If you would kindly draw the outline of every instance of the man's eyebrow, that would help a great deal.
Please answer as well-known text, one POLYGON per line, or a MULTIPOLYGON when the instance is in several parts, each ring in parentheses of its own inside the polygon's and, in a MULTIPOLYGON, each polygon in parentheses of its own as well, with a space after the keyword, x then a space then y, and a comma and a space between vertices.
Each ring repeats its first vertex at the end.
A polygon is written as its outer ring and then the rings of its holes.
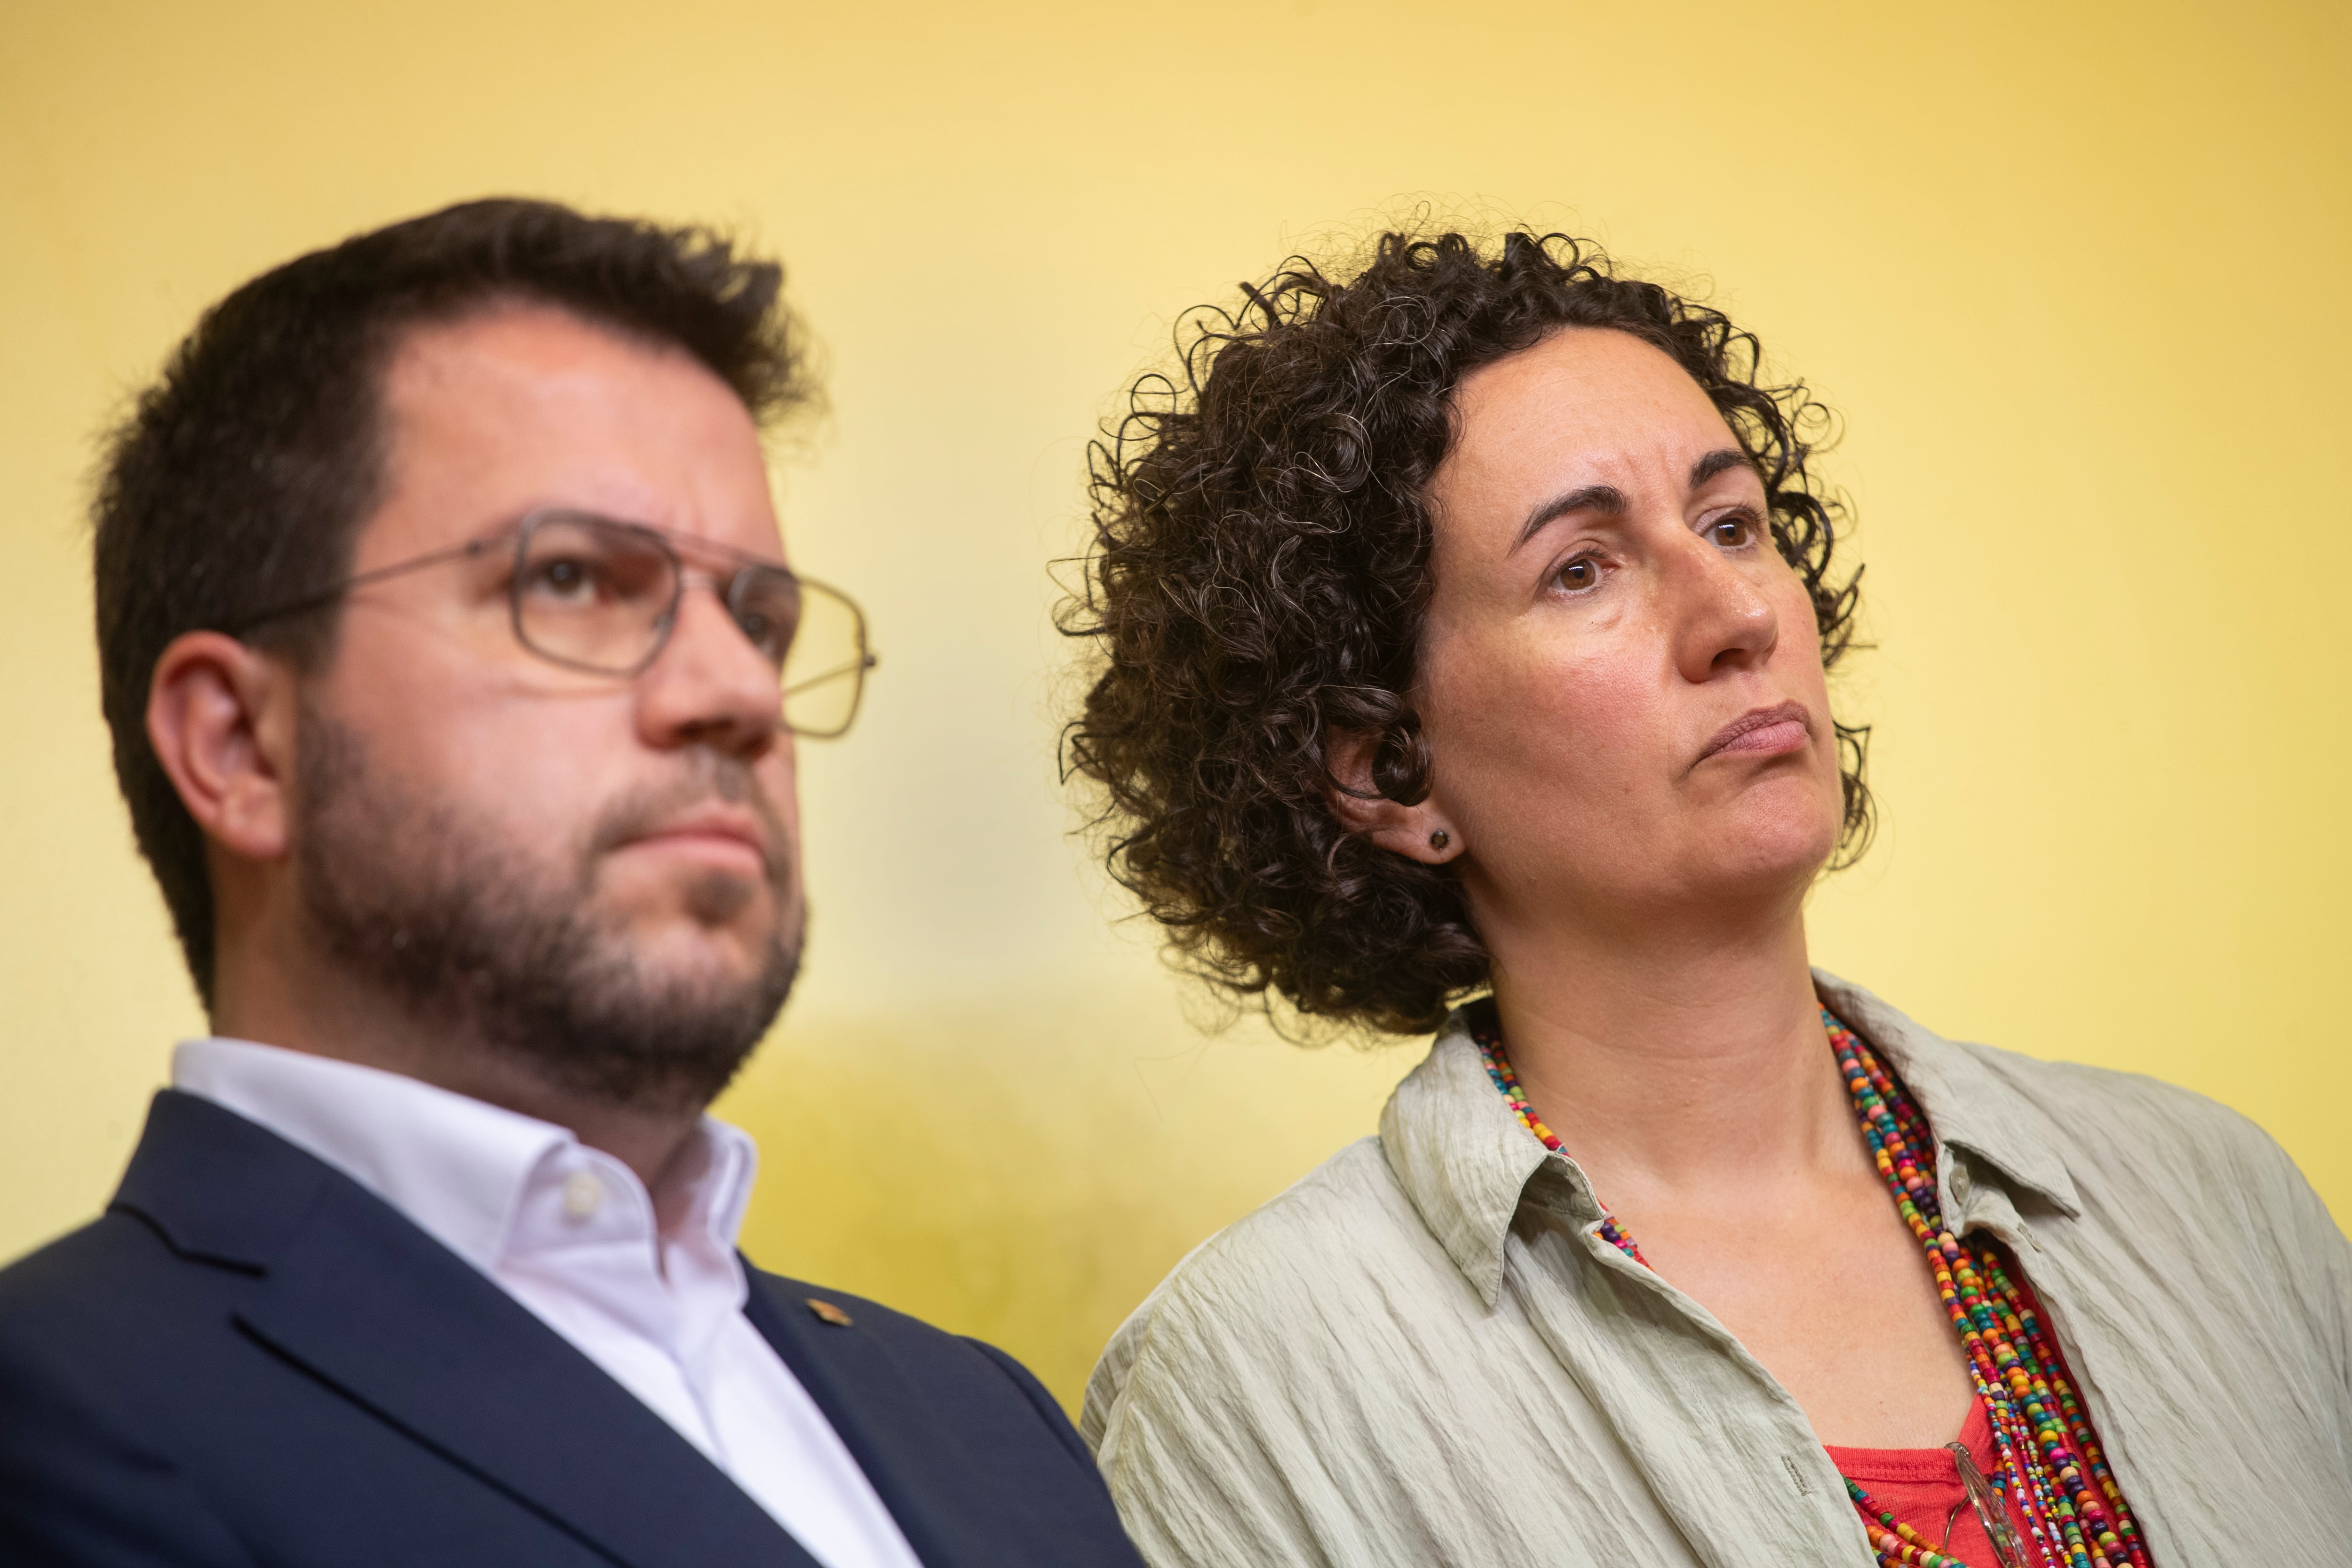
POLYGON ((1754 461, 1746 452, 1734 448, 1726 448, 1710 452, 1696 461, 1690 469, 1689 487, 1695 489, 1723 472, 1738 468, 1755 468, 1754 461))
POLYGON ((1590 510, 1620 515, 1627 510, 1626 497, 1615 486, 1593 483, 1562 494, 1538 505, 1528 516, 1506 555, 1516 552, 1550 521, 1571 512, 1590 510))

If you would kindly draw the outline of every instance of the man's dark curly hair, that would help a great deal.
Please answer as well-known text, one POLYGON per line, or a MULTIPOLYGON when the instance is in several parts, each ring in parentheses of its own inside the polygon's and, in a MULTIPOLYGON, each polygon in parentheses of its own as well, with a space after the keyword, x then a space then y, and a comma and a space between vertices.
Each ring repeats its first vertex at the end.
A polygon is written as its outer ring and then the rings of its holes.
MULTIPOLYGON (((1068 768, 1098 786, 1110 871, 1167 930, 1174 961, 1235 996, 1265 1005, 1270 991, 1309 1017, 1389 1033, 1429 1032, 1454 1001, 1488 983, 1488 958, 1454 873, 1387 852, 1343 826, 1331 810, 1327 741, 1337 732, 1376 735, 1372 784, 1382 795, 1411 805, 1428 795, 1433 763, 1412 702, 1419 637, 1432 587, 1430 484, 1454 437, 1453 394, 1466 374, 1570 325, 1621 330, 1666 353, 1705 389, 1764 479, 1774 544, 1810 588, 1825 665, 1853 646, 1857 584, 1831 574, 1838 506, 1807 470, 1811 440, 1830 419, 1801 385, 1763 385, 1760 345, 1720 313, 1654 283, 1620 276, 1598 248, 1563 235, 1513 231, 1486 247, 1464 234, 1383 233, 1362 267, 1342 281, 1297 256, 1232 309, 1202 308, 1178 327, 1179 368, 1143 375, 1129 391, 1129 410, 1089 450, 1094 539, 1081 587, 1059 612, 1064 632, 1092 640, 1097 658, 1080 714, 1065 731, 1068 768)), ((1845 822, 1839 865, 1860 854, 1872 826, 1863 729, 1839 726, 1845 822)))
MULTIPOLYGON (((502 198, 468 202, 362 234, 288 262, 245 284, 206 311, 110 439, 94 508, 93 557, 102 706, 137 842, 157 877, 200 996, 211 1002, 215 916, 203 835, 153 752, 144 724, 152 670, 168 644, 189 630, 234 628, 261 611, 321 591, 347 574, 358 534, 387 486, 382 385, 388 363, 409 331, 514 301, 551 305, 623 335, 690 354, 733 391, 756 419, 766 420, 814 398, 776 264, 740 255, 725 238, 703 229, 588 216, 547 201, 502 198)), ((247 637, 308 670, 331 652, 340 615, 332 608, 273 623, 247 637)))

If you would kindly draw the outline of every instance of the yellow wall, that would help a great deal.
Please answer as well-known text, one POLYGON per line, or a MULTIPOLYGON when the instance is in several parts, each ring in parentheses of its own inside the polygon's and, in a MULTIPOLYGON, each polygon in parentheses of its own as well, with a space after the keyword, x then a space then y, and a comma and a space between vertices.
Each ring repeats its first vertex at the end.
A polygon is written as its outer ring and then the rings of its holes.
POLYGON ((1878 728, 1879 847, 1815 901, 1818 954, 1948 1032, 2164 1075, 2243 1108, 2286 1142, 2341 1214, 2352 1214, 2352 1053, 2338 994, 2347 931, 2346 584, 2352 577, 2340 381, 2352 354, 2352 38, 2336 5, 1365 4, 948 5, 406 0, 395 5, 8 0, 0 16, 0 1257, 92 1214, 119 1170, 173 1039, 199 1022, 113 792, 96 703, 80 509, 93 435, 209 300, 294 251, 460 196, 511 191, 734 226, 781 253, 833 362, 834 422, 785 482, 796 553, 868 605, 886 658, 858 732, 805 763, 817 926, 803 990, 728 1109, 761 1134, 769 1165, 749 1238, 759 1258, 1003 1341, 1072 1397, 1106 1333, 1187 1247, 1360 1133, 1416 1051, 1293 1053, 1249 1027, 1206 1038, 1073 845, 1053 765, 1047 563, 1075 541, 1082 439, 1180 308, 1264 270, 1294 243, 1418 193, 1555 218, 1651 267, 1701 279, 1843 411, 1849 434, 1830 469, 1859 503, 1874 638, 1846 696, 1878 728))

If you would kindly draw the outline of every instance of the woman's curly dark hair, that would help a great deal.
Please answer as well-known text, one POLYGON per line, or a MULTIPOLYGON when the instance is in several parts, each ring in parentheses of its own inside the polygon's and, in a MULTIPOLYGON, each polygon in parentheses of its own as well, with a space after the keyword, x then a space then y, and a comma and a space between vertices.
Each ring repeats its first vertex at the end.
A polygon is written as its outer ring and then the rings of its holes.
MULTIPOLYGON (((1393 1034, 1433 1030, 1453 1001, 1487 984, 1489 960, 1454 873, 1381 850, 1342 826, 1330 808, 1327 736, 1376 734, 1373 784, 1382 795, 1412 805, 1430 791, 1433 762, 1412 701, 1419 635, 1432 588, 1429 485, 1452 443, 1454 391, 1468 374, 1569 325, 1619 329, 1663 350, 1706 390, 1765 479, 1773 542, 1811 590, 1825 666, 1853 646, 1857 584, 1830 575, 1838 503, 1818 489, 1805 464, 1828 415, 1800 385, 1760 385, 1760 345, 1718 312, 1652 283, 1618 276, 1599 248, 1563 235, 1514 231, 1486 248, 1462 234, 1382 233, 1368 263, 1343 282, 1297 256, 1232 310, 1204 307, 1179 323, 1177 371, 1145 374, 1129 388, 1128 411, 1088 452, 1094 541, 1060 627, 1094 642, 1097 659, 1080 714, 1066 730, 1067 768, 1099 785, 1109 870, 1165 928, 1176 963, 1244 1000, 1278 994, 1303 1015, 1393 1034)), ((1872 826, 1862 729, 1839 726, 1845 823, 1839 865, 1860 854, 1872 826)))

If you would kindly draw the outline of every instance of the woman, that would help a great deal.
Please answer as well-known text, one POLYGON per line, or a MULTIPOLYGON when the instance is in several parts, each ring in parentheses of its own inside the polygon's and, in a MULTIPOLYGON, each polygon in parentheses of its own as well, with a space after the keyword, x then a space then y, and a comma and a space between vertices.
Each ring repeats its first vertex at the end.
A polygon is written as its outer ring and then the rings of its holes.
POLYGON ((1113 869, 1211 981, 1337 1026, 1438 1035, 1368 1139, 1190 1256, 1118 1332, 1089 1386, 1084 1424, 1132 1532, 1154 1564, 1614 1563, 2339 1564, 2352 1559, 2352 1251, 2284 1153, 2233 1113, 2153 1081, 1944 1041, 1860 988, 1809 968, 1802 905, 1817 875, 1860 847, 1870 821, 1860 733, 1834 721, 1824 674, 1849 645, 1855 602, 1803 437, 1821 412, 1797 389, 1762 385, 1753 338, 1563 237, 1514 234, 1487 252, 1460 236, 1391 236, 1344 281, 1300 261, 1193 332, 1179 382, 1149 378, 1096 470, 1097 542, 1068 628, 1097 640, 1101 664, 1071 736, 1075 765, 1104 791, 1113 869))

